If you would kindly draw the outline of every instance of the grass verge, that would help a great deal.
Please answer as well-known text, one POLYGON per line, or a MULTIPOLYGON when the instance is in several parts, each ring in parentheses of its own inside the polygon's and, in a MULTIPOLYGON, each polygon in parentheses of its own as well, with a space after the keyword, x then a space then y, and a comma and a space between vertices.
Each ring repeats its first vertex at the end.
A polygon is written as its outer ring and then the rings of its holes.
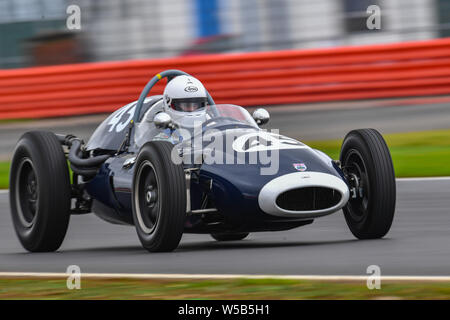
POLYGON ((0 279, 0 299, 226 299, 259 299, 263 300, 272 299, 450 299, 450 283, 414 282, 392 282, 383 281, 381 289, 368 290, 365 282, 355 281, 339 282, 335 281, 301 280, 259 279, 196 280, 159 280, 155 279, 147 280, 125 279, 81 279, 81 290, 67 290, 65 279, 0 279))
POLYGON ((9 176, 10 162, 0 162, 0 189, 7 189, 9 184, 9 176))
POLYGON ((34 120, 36 119, 28 118, 23 118, 21 119, 0 119, 0 125, 14 123, 24 123, 29 122, 34 120))
MULTIPOLYGON (((394 164, 395 172, 397 177, 421 177, 444 176, 450 176, 450 165, 447 163, 450 158, 450 130, 437 130, 435 131, 429 131, 389 134, 384 136, 390 149, 394 164)), ((324 152, 334 159, 338 159, 342 140, 322 140, 320 141, 305 141, 305 143, 324 152)), ((8 188, 9 170, 10 162, 0 162, 0 189, 8 188)))
MULTIPOLYGON (((448 160, 450 157, 450 130, 437 130, 435 131, 429 131, 389 134, 384 136, 389 147, 393 160, 395 172, 397 177, 419 177, 450 176, 450 167, 448 160)), ((312 147, 320 150, 324 152, 334 159, 338 159, 342 140, 327 140, 325 141, 314 141, 304 142, 312 147)))

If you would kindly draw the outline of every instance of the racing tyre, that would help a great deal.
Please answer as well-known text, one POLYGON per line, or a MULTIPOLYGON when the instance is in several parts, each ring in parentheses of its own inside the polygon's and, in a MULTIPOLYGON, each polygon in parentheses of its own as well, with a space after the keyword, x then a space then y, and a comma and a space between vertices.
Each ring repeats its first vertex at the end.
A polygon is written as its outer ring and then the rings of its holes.
POLYGON ((133 199, 132 203, 134 224, 139 238, 144 248, 151 252, 157 252, 172 251, 177 247, 182 237, 186 216, 186 181, 182 164, 175 164, 170 157, 174 145, 166 141, 153 141, 145 144, 141 149, 136 161, 133 179, 133 199))
POLYGON ((10 200, 12 219, 16 233, 23 247, 27 250, 33 252, 48 252, 57 250, 63 241, 67 230, 70 216, 71 190, 67 161, 61 145, 55 135, 50 132, 33 131, 25 133, 20 139, 16 147, 11 164, 10 179, 10 200))
POLYGON ((341 150, 340 160, 345 174, 352 190, 349 202, 343 209, 346 221, 353 235, 359 239, 372 239, 381 238, 386 235, 390 228, 394 217, 396 198, 396 191, 395 176, 391 156, 385 141, 380 133, 373 129, 359 129, 349 132, 344 140, 341 150))
POLYGON ((233 241, 242 240, 248 236, 250 234, 248 233, 213 233, 211 234, 212 238, 213 238, 218 241, 233 241))

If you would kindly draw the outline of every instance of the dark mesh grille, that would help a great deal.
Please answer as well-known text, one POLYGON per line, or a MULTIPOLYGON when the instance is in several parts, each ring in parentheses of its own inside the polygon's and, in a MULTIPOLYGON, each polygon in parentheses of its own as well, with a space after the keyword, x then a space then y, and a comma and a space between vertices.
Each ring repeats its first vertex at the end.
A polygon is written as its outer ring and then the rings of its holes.
POLYGON ((282 193, 277 197, 276 204, 281 208, 285 210, 298 211, 302 211, 323 210, 337 205, 341 199, 341 194, 337 191, 333 189, 322 187, 307 187, 305 188, 300 188, 287 191, 282 193))

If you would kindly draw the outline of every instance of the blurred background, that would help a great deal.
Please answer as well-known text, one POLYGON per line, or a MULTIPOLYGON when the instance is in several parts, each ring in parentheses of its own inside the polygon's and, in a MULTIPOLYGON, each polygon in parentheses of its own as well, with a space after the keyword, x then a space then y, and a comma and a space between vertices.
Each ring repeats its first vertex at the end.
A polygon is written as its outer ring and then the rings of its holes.
POLYGON ((450 0, 231 0, 11 0, 0 0, 0 69, 30 66, 82 62, 156 58, 223 52, 240 52, 327 47, 422 40, 450 36, 450 0), (367 10, 368 5, 379 5, 382 15, 381 30, 375 32, 366 28, 367 10), (81 31, 66 29, 67 7, 74 4, 81 8, 81 31))
MULTIPOLYGON (((276 128, 286 135, 306 141, 316 140, 341 139, 348 131, 357 127, 373 127, 385 134, 416 131, 421 138, 425 130, 445 129, 448 137, 437 139, 448 143, 441 148, 449 150, 450 140, 450 0, 94 0, 0 0, 0 163, 5 162, 3 171, 7 177, 8 162, 17 140, 24 131, 36 129, 75 134, 87 140, 95 128, 109 113, 137 99, 144 85, 155 74, 165 69, 181 69, 198 77, 205 85, 217 103, 234 103, 251 109, 262 106, 268 108, 272 117, 267 128, 276 128), (374 4, 382 10, 380 30, 368 30, 366 23, 370 14, 366 10, 374 4), (81 29, 71 30, 68 26, 74 13, 73 5, 79 6, 81 29)), ((439 166, 430 164, 429 175, 450 173, 450 166, 440 166, 445 171, 433 170, 439 166)), ((161 92, 164 84, 158 84, 152 94, 161 92)), ((417 175, 417 171, 411 169, 402 175, 417 175)), ((405 154, 405 159, 410 159, 411 154, 405 154)), ((436 159, 444 158, 442 152, 436 159)), ((422 160, 417 163, 431 163, 422 160)))
MULTIPOLYGON (((142 89, 151 77, 165 69, 182 69, 202 81, 217 103, 239 104, 247 108, 264 107, 270 112, 270 121, 263 129, 279 129, 281 134, 298 139, 338 160, 342 139, 351 129, 374 128, 383 134, 391 151, 397 177, 450 176, 450 0, 0 0, 0 189, 8 189, 10 161, 17 141, 26 131, 41 130, 64 134, 73 134, 87 141, 98 125, 113 111, 137 99, 142 89), (369 30, 366 24, 369 15, 366 10, 372 4, 381 8, 381 29, 369 30), (71 4, 80 6, 81 30, 71 30, 67 27, 71 4)), ((369 264, 380 262, 384 274, 448 274, 450 267, 448 240, 449 208, 448 182, 430 183, 400 185, 395 224, 391 239, 363 244, 355 244, 340 215, 327 217, 302 232, 251 235, 249 244, 224 246, 212 244, 208 235, 184 238, 181 250, 173 256, 145 259, 133 230, 113 228, 92 216, 71 217, 70 238, 63 254, 36 256, 17 254, 20 249, 7 214, 0 215, 0 270, 9 270, 62 271, 69 261, 78 261, 89 270, 104 271, 105 260, 114 272, 199 272, 228 273, 333 274, 364 273, 369 264)), ((0 199, 0 212, 8 213, 9 204, 5 193, 0 199)), ((161 92, 164 84, 159 84, 151 94, 161 92)))

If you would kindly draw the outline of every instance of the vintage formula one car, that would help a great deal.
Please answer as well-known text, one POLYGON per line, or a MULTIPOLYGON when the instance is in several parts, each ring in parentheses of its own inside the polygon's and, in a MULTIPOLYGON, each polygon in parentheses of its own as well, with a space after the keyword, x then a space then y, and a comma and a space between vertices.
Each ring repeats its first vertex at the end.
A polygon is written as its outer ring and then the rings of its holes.
MULTIPOLYGON (((207 120, 196 126, 183 126, 184 118, 176 123, 161 107, 163 95, 147 96, 155 83, 164 78, 172 79, 186 73, 176 70, 167 70, 152 78, 142 92, 138 100, 118 109, 100 124, 87 143, 72 135, 63 135, 39 131, 26 132, 19 140, 12 161, 10 179, 10 206, 15 230, 24 248, 33 252, 58 250, 64 238, 68 227, 70 215, 93 213, 110 223, 134 225, 143 247, 150 251, 172 251, 178 246, 183 233, 207 233, 219 241, 244 239, 250 232, 287 230, 312 223, 314 219, 343 210, 346 221, 353 235, 360 239, 382 238, 389 230, 394 216, 396 196, 395 177, 390 153, 382 136, 374 129, 352 130, 344 139, 339 160, 333 160, 323 153, 293 139, 259 128, 269 120, 268 111, 259 108, 251 116, 244 108, 233 105, 216 105, 208 93, 207 120)), ((186 92, 196 89, 186 87, 186 92)))

